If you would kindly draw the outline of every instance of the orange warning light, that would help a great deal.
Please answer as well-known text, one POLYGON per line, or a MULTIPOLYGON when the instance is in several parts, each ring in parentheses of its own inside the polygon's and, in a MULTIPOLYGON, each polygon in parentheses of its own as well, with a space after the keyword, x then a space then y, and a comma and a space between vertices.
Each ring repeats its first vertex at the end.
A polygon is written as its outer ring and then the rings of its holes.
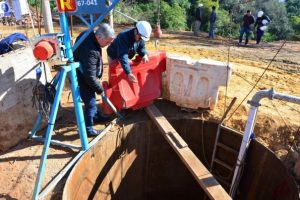
POLYGON ((73 12, 77 10, 77 4, 76 6, 77 1, 75 0, 57 0, 57 3, 59 12, 73 12))

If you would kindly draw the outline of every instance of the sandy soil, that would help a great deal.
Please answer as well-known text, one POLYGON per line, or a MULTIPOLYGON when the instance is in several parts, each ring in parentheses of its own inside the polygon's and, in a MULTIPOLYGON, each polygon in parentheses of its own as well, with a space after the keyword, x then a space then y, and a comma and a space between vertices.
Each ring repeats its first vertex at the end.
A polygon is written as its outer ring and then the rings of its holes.
MULTIPOLYGON (((190 56, 195 59, 207 58, 233 64, 233 73, 229 84, 227 88, 221 88, 219 94, 219 100, 215 110, 209 112, 206 119, 220 120, 223 114, 225 109, 233 98, 237 96, 237 100, 224 123, 227 126, 243 132, 247 118, 249 107, 247 100, 251 99, 254 93, 260 89, 269 89, 274 88, 279 92, 296 96, 300 96, 300 44, 299 42, 287 42, 281 41, 273 43, 264 43, 257 47, 253 41, 246 47, 236 45, 236 41, 222 38, 218 38, 214 40, 207 39, 205 33, 199 37, 195 37, 189 32, 169 32, 162 35, 157 49, 166 51, 171 54, 177 54, 186 56, 190 56), (252 88, 256 83, 256 88, 252 88)), ((300 140, 300 105, 293 104, 275 100, 271 101, 266 99, 262 101, 262 105, 259 109, 255 131, 257 139, 276 153, 285 162, 288 152, 292 152, 291 167, 297 157, 297 147, 300 140), (294 145, 293 151, 289 148, 294 145)), ((7 152, 2 152, 0 156, 0 199, 30 199, 33 191, 40 158, 43 147, 40 142, 26 140, 7 152)), ((74 144, 81 144, 76 131, 76 123, 73 115, 72 100, 68 98, 69 91, 65 89, 62 100, 62 108, 60 110, 54 138, 74 144)), ((76 151, 61 148, 53 147, 50 152, 45 175, 43 181, 43 187, 60 171, 71 158, 75 156, 76 151)), ((57 199, 61 194, 63 185, 59 184, 52 195, 51 193, 47 198, 57 199)), ((147 44, 148 49, 151 51, 156 49, 154 39, 147 44)), ((103 128, 103 126, 99 125, 95 128, 103 128)))

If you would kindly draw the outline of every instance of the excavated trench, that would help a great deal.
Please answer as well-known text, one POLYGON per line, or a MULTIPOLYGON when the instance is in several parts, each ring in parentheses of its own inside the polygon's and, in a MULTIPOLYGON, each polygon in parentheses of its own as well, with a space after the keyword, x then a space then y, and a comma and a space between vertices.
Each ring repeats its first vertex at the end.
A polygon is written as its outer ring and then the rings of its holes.
MULTIPOLYGON (((108 132, 105 137, 86 153, 75 166, 69 176, 64 189, 63 199, 110 199, 133 200, 200 199, 208 199, 200 186, 162 135, 159 130, 143 110, 128 113, 126 121, 115 127, 113 131, 108 132)), ((286 200, 299 199, 297 187, 293 179, 278 158, 269 150, 257 141, 253 140, 250 145, 243 169, 243 173, 236 198, 245 200, 270 199, 286 200)), ((218 123, 200 120, 198 114, 184 113, 173 103, 161 100, 154 103, 185 141, 194 153, 209 170, 218 123)), ((234 168, 242 138, 241 134, 224 127, 221 131, 220 138, 212 173, 225 190, 229 190, 234 168)))

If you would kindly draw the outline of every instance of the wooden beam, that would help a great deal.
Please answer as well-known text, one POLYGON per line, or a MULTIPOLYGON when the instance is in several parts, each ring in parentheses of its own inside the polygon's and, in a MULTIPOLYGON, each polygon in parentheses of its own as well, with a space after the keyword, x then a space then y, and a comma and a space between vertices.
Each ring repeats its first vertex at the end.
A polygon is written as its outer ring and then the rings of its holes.
POLYGON ((186 143, 167 120, 154 105, 150 105, 145 109, 147 113, 154 122, 159 128, 161 132, 165 138, 189 170, 205 192, 211 200, 226 200, 231 198, 209 171, 195 155, 190 149, 186 143))

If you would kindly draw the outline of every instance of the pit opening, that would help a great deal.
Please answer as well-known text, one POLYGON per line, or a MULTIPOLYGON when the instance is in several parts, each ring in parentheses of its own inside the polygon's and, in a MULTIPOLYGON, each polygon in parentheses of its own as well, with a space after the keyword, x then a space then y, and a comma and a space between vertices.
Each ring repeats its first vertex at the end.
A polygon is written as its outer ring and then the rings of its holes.
MULTIPOLYGON (((161 134, 159 130, 143 110, 130 112, 126 117, 126 121, 122 122, 117 126, 83 156, 73 169, 64 187, 63 199, 111 199, 142 200, 191 199, 208 199, 199 185, 161 134)), ((290 199, 299 199, 296 185, 284 166, 274 154, 257 141, 253 140, 250 145, 244 166, 244 172, 238 190, 237 199, 290 199)), ((200 120, 198 114, 183 113, 176 105, 167 101, 157 101, 155 104, 185 141, 194 153, 209 170, 218 123, 200 120)), ((237 153, 241 143, 242 135, 233 130, 223 127, 220 134, 220 144, 217 149, 216 156, 212 173, 225 190, 229 192, 233 172, 237 157, 237 153)))

